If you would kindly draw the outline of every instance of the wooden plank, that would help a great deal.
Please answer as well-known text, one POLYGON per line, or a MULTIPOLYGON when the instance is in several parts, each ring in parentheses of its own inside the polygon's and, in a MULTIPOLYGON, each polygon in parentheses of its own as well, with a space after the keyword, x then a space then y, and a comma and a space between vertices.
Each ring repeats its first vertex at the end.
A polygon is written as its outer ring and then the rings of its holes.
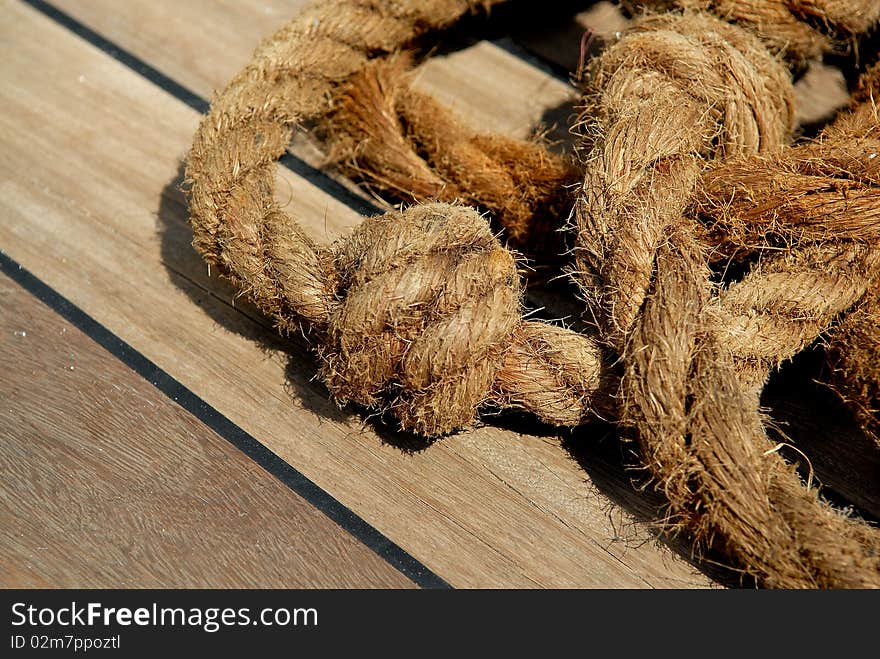
POLYGON ((118 2, 111 0, 91 0, 87 2, 53 0, 52 5, 68 13, 188 88, 209 99, 217 88, 222 87, 236 71, 244 67, 257 45, 297 12, 309 0, 267 0, 239 2, 235 0, 188 0, 184 2, 161 0, 154 2, 128 2, 123 12, 118 2))
MULTIPOLYGON (((341 412, 329 403, 326 391, 312 380, 315 365, 301 344, 282 341, 225 301, 228 292, 206 277, 203 265, 188 246, 183 207, 174 192, 180 164, 199 118, 191 110, 30 9, 6 0, 4 10, 15 19, 0 25, 3 52, 0 129, 0 212, 8 219, 0 228, 0 244, 15 258, 123 338, 455 586, 707 586, 711 581, 666 547, 655 545, 641 520, 654 516, 654 501, 632 494, 627 475, 612 468, 596 482, 587 475, 608 468, 602 455, 585 450, 576 463, 555 438, 487 426, 448 438, 415 454, 402 438, 365 424, 352 410, 341 412), (630 530, 625 540, 615 531, 623 526, 630 530), (625 502, 627 508, 614 508, 612 498, 625 502)), ((323 235, 346 212, 320 191, 291 178, 289 208, 314 234, 323 235)), ((585 444, 597 439, 587 430, 579 440, 585 444)))
MULTIPOLYGON (((183 4, 165 0, 131 3, 123 13, 112 0, 94 0, 84 3, 73 0, 57 0, 53 3, 207 99, 247 62, 255 46, 307 4, 307 0, 268 0, 257 2, 194 0, 183 4)), ((540 122, 555 127, 550 136, 568 142, 567 125, 574 110, 577 95, 571 86, 539 71, 490 42, 482 41, 469 48, 432 58, 423 67, 416 86, 431 93, 467 118, 477 128, 523 137, 531 132, 540 122)), ((608 0, 600 0, 569 16, 555 10, 549 20, 540 21, 512 34, 515 40, 537 55, 572 75, 579 66, 583 34, 595 35, 585 55, 593 55, 625 29, 629 22, 616 5, 608 0)), ((839 69, 814 61, 796 85, 796 124, 811 130, 828 119, 849 100, 845 81, 839 69)), ((310 164, 322 163, 321 151, 300 134, 292 150, 310 164)))
POLYGON ((224 440, 7 277, 0 274, 0 362, 7 366, 0 387, 0 459, 4 466, 0 492, 0 551, 3 557, 0 587, 394 587, 414 587, 411 581, 224 440))

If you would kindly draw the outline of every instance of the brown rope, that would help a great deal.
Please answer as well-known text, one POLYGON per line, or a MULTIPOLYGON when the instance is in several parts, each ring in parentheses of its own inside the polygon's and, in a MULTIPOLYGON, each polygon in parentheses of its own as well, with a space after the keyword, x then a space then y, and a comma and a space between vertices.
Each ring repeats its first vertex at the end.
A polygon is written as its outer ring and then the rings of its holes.
POLYGON ((594 146, 586 160, 585 180, 578 208, 576 263, 579 281, 590 306, 612 344, 621 352, 653 278, 655 251, 681 219, 696 185, 704 160, 780 149, 793 120, 792 91, 788 73, 750 33, 703 14, 663 14, 646 18, 634 24, 622 41, 610 48, 592 65, 583 115, 584 131, 594 146))
POLYGON ((780 249, 789 245, 845 240, 874 244, 880 239, 880 206, 876 203, 880 189, 880 118, 874 100, 880 93, 880 63, 876 63, 862 78, 850 106, 814 140, 774 154, 735 159, 715 164, 704 173, 693 200, 691 211, 699 214, 708 228, 707 240, 716 246, 716 258, 744 258, 757 250, 780 249))
MULTIPOLYGON (((653 15, 639 20, 627 34, 592 64, 586 98, 592 151, 586 165, 585 183, 576 210, 576 276, 607 341, 622 355, 625 370, 620 391, 620 423, 637 437, 646 466, 670 501, 670 520, 692 530, 698 543, 719 547, 762 584, 779 587, 880 586, 880 540, 875 531, 844 517, 819 500, 811 486, 804 486, 764 433, 753 386, 764 360, 785 358, 815 335, 839 300, 815 302, 817 287, 803 278, 815 273, 823 253, 803 254, 756 269, 742 282, 715 296, 705 254, 685 213, 705 160, 780 152, 791 121, 789 75, 747 31, 700 13, 653 15), (806 301, 814 319, 803 323, 797 304, 806 301), (734 354, 759 364, 757 369, 739 368, 734 354)), ((864 293, 865 287, 849 282, 847 306, 864 293)))
POLYGON ((767 156, 753 156, 721 163, 706 171, 692 203, 692 212, 699 214, 707 225, 710 241, 717 246, 715 257, 742 258, 759 251, 763 261, 741 282, 724 294, 726 307, 774 309, 785 317, 752 315, 737 324, 721 317, 716 324, 727 329, 729 346, 745 359, 781 362, 789 358, 827 329, 828 355, 833 368, 831 384, 856 413, 864 429, 876 437, 880 382, 880 317, 876 299, 880 290, 880 117, 874 101, 880 94, 880 62, 865 73, 849 107, 814 141, 767 156), (838 315, 856 305, 835 327, 831 325, 838 315))
MULTIPOLYGON (((862 427, 880 447, 880 330, 880 277, 874 277, 870 291, 844 319, 829 332, 827 355, 832 370, 830 384, 855 411, 862 427)), ((876 62, 862 77, 858 88, 854 94, 850 112, 846 113, 829 129, 827 143, 839 137, 842 142, 859 144, 864 150, 850 154, 848 160, 859 164, 853 167, 859 179, 873 186, 876 199, 880 198, 880 115, 876 102, 880 95, 880 62, 876 62)), ((880 226, 880 220, 875 209, 854 206, 840 213, 844 224, 873 223, 875 228, 880 226), (853 219, 858 214, 860 221, 853 219)), ((845 190, 843 194, 849 197, 849 191, 845 190)), ((857 238, 864 239, 860 231, 857 238)))
POLYGON ((832 370, 829 384, 854 411, 861 426, 880 448, 880 331, 880 285, 875 278, 873 290, 829 333, 827 355, 832 370))
MULTIPOLYGON (((388 134, 387 149, 340 144, 359 163, 374 161, 369 177, 384 177, 403 191, 412 170, 426 185, 411 196, 467 198, 510 218, 557 207, 558 184, 548 182, 507 200, 497 191, 529 189, 525 177, 510 170, 511 152, 544 159, 543 149, 479 135, 446 120, 432 101, 395 82, 394 64, 373 61, 408 47, 421 33, 449 25, 473 7, 465 1, 341 0, 313 5, 261 47, 251 64, 216 98, 198 130, 187 166, 194 244, 287 332, 303 322, 316 338, 322 376, 336 399, 392 411, 406 429, 433 436, 470 424, 481 405, 527 409, 551 424, 578 425, 593 411, 614 416, 638 438, 646 465, 670 500, 670 521, 691 528, 699 544, 720 548, 744 571, 770 586, 880 586, 880 556, 876 532, 821 503, 812 487, 806 487, 765 436, 753 388, 773 361, 786 358, 865 293, 856 280, 877 267, 864 243, 831 246, 816 241, 775 261, 764 261, 736 285, 719 292, 709 281, 708 254, 688 213, 705 162, 781 152, 792 119, 789 74, 749 32, 699 13, 644 18, 591 68, 589 159, 577 212, 577 275, 601 329, 603 342, 622 357, 623 377, 605 363, 600 346, 589 337, 548 324, 523 320, 515 257, 496 238, 481 215, 458 204, 432 203, 367 219, 352 234, 330 245, 316 245, 273 199, 273 167, 300 122, 357 122, 362 102, 386 123, 383 134, 369 121, 351 131, 351 141, 388 134), (819 271, 822 259, 839 261, 845 292, 812 308, 801 279, 819 271), (800 304, 813 315, 783 347, 743 338, 756 315, 768 319, 755 336, 790 329, 800 304), (492 176, 461 167, 471 157, 492 176), (774 285, 781 299, 753 294, 774 285)), ((557 162, 547 180, 565 180, 569 168, 557 162)))
POLYGON ((563 250, 558 218, 568 213, 573 200, 573 190, 581 176, 574 164, 547 149, 539 139, 518 140, 495 134, 481 134, 469 128, 432 97, 411 88, 410 57, 399 56, 372 61, 340 90, 334 100, 334 111, 318 125, 331 157, 341 171, 405 202, 459 201, 486 209, 511 246, 533 257, 556 256, 563 250))

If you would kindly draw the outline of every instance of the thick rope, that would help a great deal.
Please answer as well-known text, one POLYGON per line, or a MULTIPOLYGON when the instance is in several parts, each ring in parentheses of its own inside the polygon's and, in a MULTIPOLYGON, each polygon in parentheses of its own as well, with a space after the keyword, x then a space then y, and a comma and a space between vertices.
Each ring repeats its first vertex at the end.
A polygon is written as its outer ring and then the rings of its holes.
POLYGON ((843 320, 829 332, 827 354, 831 370, 830 385, 855 412, 862 429, 869 435, 880 449, 880 331, 880 283, 875 279, 873 288, 843 320))
POLYGON ((780 149, 793 120, 792 91, 788 73, 750 33, 702 14, 652 16, 635 23, 623 41, 608 49, 593 67, 585 100, 584 129, 594 146, 586 161, 585 181, 578 208, 576 266, 581 287, 605 334, 621 353, 653 277, 655 251, 681 219, 698 180, 704 160, 780 149))
POLYGON ((200 125, 187 163, 194 244, 210 261, 217 264, 269 313, 283 323, 293 314, 317 323, 325 322, 332 300, 331 271, 324 255, 289 218, 280 212, 273 198, 273 170, 275 161, 286 150, 296 124, 327 114, 333 90, 367 63, 372 53, 392 53, 426 31, 444 28, 475 7, 467 0, 448 0, 421 4, 411 0, 368 2, 344 0, 309 5, 299 16, 262 45, 247 68, 237 75, 214 101, 209 114, 200 125))
POLYGON ((323 379, 339 402, 352 401, 373 408, 390 408, 404 428, 426 435, 442 434, 472 423, 479 407, 488 402, 535 412, 545 421, 559 425, 579 425, 591 409, 591 399, 601 383, 602 367, 600 351, 588 337, 542 323, 522 321, 520 288, 514 257, 496 240, 486 220, 470 208, 443 204, 423 204, 402 213, 392 212, 365 221, 349 236, 332 247, 336 289, 319 351, 323 379))
MULTIPOLYGON (((755 373, 746 378, 734 355, 757 361, 779 357, 779 335, 792 331, 784 320, 797 304, 798 284, 778 263, 750 273, 751 279, 714 296, 705 252, 695 238, 695 227, 684 216, 705 161, 781 151, 791 119, 789 75, 750 33, 704 14, 685 13, 643 18, 592 65, 586 99, 592 149, 576 214, 576 276, 606 339, 622 355, 625 371, 621 386, 620 423, 638 438, 646 466, 670 501, 670 520, 692 530, 698 543, 722 548, 740 567, 764 585, 780 587, 880 586, 877 533, 831 510, 787 465, 764 432, 754 390, 755 373), (749 332, 756 314, 770 320, 756 332, 749 332), (771 283, 779 293, 763 290, 771 283), (764 340, 777 341, 769 350, 764 340)), ((799 342, 816 326, 802 327, 799 342)), ((796 257, 815 264, 816 254, 796 257)), ((850 303, 865 291, 851 291, 850 303)))
POLYGON ((340 90, 334 101, 334 111, 318 125, 332 160, 342 172, 367 183, 370 187, 405 202, 456 201, 483 207, 502 230, 509 245, 533 257, 556 256, 562 251, 558 217, 565 215, 573 202, 573 190, 582 175, 568 159, 550 152, 540 140, 518 140, 495 134, 480 134, 467 126, 432 97, 411 88, 411 58, 400 56, 372 61, 340 90))
MULTIPOLYGON (((880 286, 880 117, 874 99, 880 95, 880 62, 863 75, 849 109, 841 113, 817 140, 773 154, 736 159, 713 166, 703 176, 692 203, 692 212, 699 214, 708 227, 709 241, 716 245, 715 258, 743 258, 757 252, 763 259, 743 280, 721 295, 716 325, 728 334, 725 342, 741 359, 763 367, 790 358, 826 330, 832 373, 831 384, 856 413, 864 429, 876 437, 880 378, 880 320, 876 301, 880 286), (731 322, 730 314, 737 309, 762 309, 762 313, 740 316, 739 322, 731 322), (857 307, 834 326, 831 322, 851 307, 857 307)), ((766 368, 754 370, 757 385, 762 383, 766 368)))
POLYGON ((743 258, 758 250, 780 249, 793 244, 818 243, 840 240, 856 241, 866 244, 876 244, 880 238, 880 206, 876 203, 880 189, 880 118, 875 101, 880 94, 880 66, 880 62, 869 69, 863 77, 850 105, 814 140, 771 155, 752 156, 716 163, 703 174, 690 210, 700 215, 708 230, 706 240, 716 246, 715 258, 743 258))
MULTIPOLYGON (((858 304, 828 335, 828 360, 832 370, 830 384, 854 411, 862 427, 880 447, 880 329, 880 276, 874 276, 869 292, 858 304)), ((875 199, 880 198, 880 112, 876 103, 880 95, 880 62, 876 62, 862 77, 852 100, 850 111, 842 115, 826 132, 825 144, 840 143, 857 145, 857 149, 845 153, 845 164, 852 172, 847 176, 873 188, 875 199)), ((839 212, 843 224, 858 225, 873 224, 874 228, 880 227, 880 220, 876 208, 855 204, 839 212)), ((859 231, 856 238, 877 246, 880 241, 876 236, 864 236, 870 231, 859 231)), ((850 197, 850 190, 844 189, 843 196, 850 197)))

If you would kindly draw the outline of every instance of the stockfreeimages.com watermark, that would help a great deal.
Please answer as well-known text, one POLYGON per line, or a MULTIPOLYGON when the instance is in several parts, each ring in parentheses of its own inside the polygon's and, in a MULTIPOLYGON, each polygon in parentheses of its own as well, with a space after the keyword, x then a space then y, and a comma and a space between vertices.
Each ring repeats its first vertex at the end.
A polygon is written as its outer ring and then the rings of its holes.
POLYGON ((227 627, 318 627, 318 613, 316 608, 292 608, 278 607, 253 610, 249 607, 233 608, 207 607, 163 607, 154 602, 151 606, 134 608, 105 606, 98 602, 78 603, 74 601, 69 606, 51 607, 39 607, 23 602, 14 603, 11 608, 13 627, 66 627, 86 629, 139 626, 160 628, 164 627, 199 628, 208 633, 213 633, 227 627))

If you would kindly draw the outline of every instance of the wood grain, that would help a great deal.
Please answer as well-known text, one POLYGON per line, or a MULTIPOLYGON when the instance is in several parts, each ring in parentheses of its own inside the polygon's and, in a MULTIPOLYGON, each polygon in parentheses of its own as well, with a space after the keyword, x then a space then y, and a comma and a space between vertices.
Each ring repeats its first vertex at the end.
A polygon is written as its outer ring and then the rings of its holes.
MULTIPOLYGON (((601 433, 588 428, 574 441, 579 446, 572 454, 544 429, 484 427, 449 437, 425 449, 377 424, 365 423, 357 410, 337 411, 320 384, 312 381, 315 365, 301 343, 278 339, 251 310, 208 274, 189 244, 184 208, 175 189, 180 163, 199 119, 193 111, 76 37, 19 3, 4 0, 3 11, 13 19, 0 24, 0 76, 6 83, 0 91, 0 211, 7 220, 0 226, 0 244, 8 253, 147 356, 455 586, 535 586, 698 587, 713 583, 666 546, 656 544, 642 520, 654 517, 656 501, 633 492, 627 475, 595 447, 601 433)), ((360 219, 318 189, 284 172, 279 194, 290 200, 288 207, 313 234, 323 238, 360 219)), ((212 34, 206 17, 187 47, 194 52, 206 46, 198 34, 212 34)), ((138 31, 163 29, 141 24, 138 31)), ((213 52, 232 48, 221 43, 213 52)))
POLYGON ((0 553, 3 557, 0 587, 223 587, 413 587, 412 582, 256 464, 7 277, 0 274, 0 362, 5 366, 0 388, 0 463, 4 464, 0 492, 0 553))

